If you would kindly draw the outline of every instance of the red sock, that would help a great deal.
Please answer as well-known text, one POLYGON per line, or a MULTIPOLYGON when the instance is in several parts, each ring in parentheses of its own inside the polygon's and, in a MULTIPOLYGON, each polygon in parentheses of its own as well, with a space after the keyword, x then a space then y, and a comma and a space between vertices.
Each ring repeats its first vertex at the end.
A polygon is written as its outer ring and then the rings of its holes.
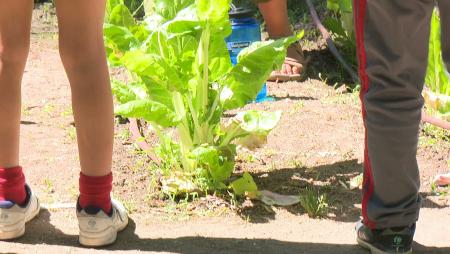
POLYGON ((13 202, 17 204, 22 205, 26 200, 27 195, 25 188, 25 177, 23 173, 22 167, 16 167, 12 168, 0 168, 0 201, 5 201, 5 200, 13 202))
POLYGON ((111 173, 105 176, 95 177, 87 176, 80 172, 79 185, 80 194, 79 201, 79 205, 83 208, 92 207, 90 206, 101 208, 105 213, 109 214, 111 210, 111 199, 110 194, 112 190, 112 182, 113 178, 111 173))

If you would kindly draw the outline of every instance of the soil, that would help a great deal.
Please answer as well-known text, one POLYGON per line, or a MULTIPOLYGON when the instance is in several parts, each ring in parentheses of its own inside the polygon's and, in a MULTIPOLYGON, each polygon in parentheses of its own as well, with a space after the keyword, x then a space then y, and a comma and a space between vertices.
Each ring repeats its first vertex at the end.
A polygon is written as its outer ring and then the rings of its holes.
MULTIPOLYGON (((331 87, 326 76, 314 75, 302 82, 269 83, 269 93, 276 101, 249 105, 245 108, 284 111, 282 120, 269 137, 267 145, 257 151, 240 155, 236 175, 248 170, 253 175, 260 189, 266 189, 280 193, 297 195, 306 189, 315 189, 327 195, 329 207, 328 215, 321 219, 310 219, 300 204, 289 207, 271 207, 258 202, 246 200, 238 205, 232 204, 228 200, 209 195, 190 202, 175 202, 167 199, 159 192, 157 182, 149 166, 150 160, 139 151, 129 138, 128 123, 117 118, 114 159, 114 195, 125 203, 131 218, 130 226, 120 235, 116 244, 101 250, 81 248, 77 241, 77 223, 73 206, 77 196, 79 171, 75 133, 70 103, 69 85, 59 58, 56 31, 53 19, 37 9, 33 23, 32 46, 23 81, 23 110, 21 154, 28 182, 45 205, 37 219, 28 223, 26 235, 15 242, 0 242, 0 253, 136 253, 181 253, 185 254, 216 253, 368 253, 355 245, 353 226, 360 216, 360 191, 348 189, 348 181, 362 172, 363 154, 363 129, 358 94, 331 87)), ((422 131, 418 159, 421 171, 423 206, 415 240, 415 253, 450 253, 450 197, 446 195, 435 195, 431 190, 430 182, 435 174, 449 170, 450 142, 440 137, 434 137, 422 131)), ((334 61, 317 46, 306 53, 314 57, 311 61, 334 61)), ((337 64, 323 63, 331 68, 337 64)))

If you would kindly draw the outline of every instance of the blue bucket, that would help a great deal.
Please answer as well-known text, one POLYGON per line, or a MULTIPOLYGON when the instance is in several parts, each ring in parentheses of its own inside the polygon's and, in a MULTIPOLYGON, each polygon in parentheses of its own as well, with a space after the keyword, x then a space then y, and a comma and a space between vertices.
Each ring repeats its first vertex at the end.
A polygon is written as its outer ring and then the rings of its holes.
MULTIPOLYGON (((232 34, 226 39, 227 45, 233 65, 237 64, 237 57, 239 53, 250 45, 254 42, 261 41, 261 35, 260 24, 254 17, 255 11, 251 9, 232 6, 230 13, 230 19, 232 27, 232 34)), ((268 100, 267 93, 267 87, 265 83, 262 89, 257 96, 256 102, 260 102, 268 100)))

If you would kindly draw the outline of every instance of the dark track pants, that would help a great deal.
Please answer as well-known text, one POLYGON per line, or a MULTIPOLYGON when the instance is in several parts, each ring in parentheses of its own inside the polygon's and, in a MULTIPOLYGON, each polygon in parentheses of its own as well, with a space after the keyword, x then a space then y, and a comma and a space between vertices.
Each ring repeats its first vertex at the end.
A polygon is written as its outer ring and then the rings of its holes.
MULTIPOLYGON (((432 0, 354 0, 355 26, 356 30, 359 65, 359 70, 362 86, 361 98, 363 106, 363 114, 366 131, 365 165, 363 187, 363 200, 362 204, 363 222, 371 228, 378 229, 411 225, 418 219, 420 204, 419 190, 420 182, 416 157, 418 141, 419 126, 423 99, 421 95, 428 61, 428 51, 431 15, 436 2, 432 0)), ((444 58, 448 69, 450 69, 450 0, 438 0, 442 26, 442 42, 444 58)))

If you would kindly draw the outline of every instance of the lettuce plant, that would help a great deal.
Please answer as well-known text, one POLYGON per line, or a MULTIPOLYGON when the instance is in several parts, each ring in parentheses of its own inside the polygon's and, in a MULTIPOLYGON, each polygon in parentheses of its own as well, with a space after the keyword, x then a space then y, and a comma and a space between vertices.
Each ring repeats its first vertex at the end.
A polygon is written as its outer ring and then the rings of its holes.
POLYGON ((162 144, 167 144, 161 151, 172 154, 176 159, 168 173, 172 177, 167 183, 176 187, 165 189, 169 192, 180 192, 180 186, 190 186, 202 190, 226 189, 234 168, 237 145, 252 147, 261 144, 280 119, 281 112, 246 111, 238 113, 236 117, 226 122, 223 118, 225 111, 240 108, 255 99, 263 84, 273 69, 280 67, 284 60, 288 45, 299 39, 299 36, 273 41, 255 43, 240 53, 238 58, 239 64, 232 66, 224 38, 231 34, 231 26, 228 16, 231 0, 155 0, 152 14, 146 17, 143 22, 136 22, 127 7, 119 0, 111 0, 108 5, 107 18, 104 29, 109 61, 111 65, 127 68, 131 75, 131 80, 126 83, 115 81, 113 85, 113 92, 117 100, 116 114, 128 117, 141 118, 151 123, 157 133, 162 133, 165 128, 174 128, 177 134, 167 142, 167 136, 161 135, 162 144), (179 184, 181 178, 184 184, 179 184))

